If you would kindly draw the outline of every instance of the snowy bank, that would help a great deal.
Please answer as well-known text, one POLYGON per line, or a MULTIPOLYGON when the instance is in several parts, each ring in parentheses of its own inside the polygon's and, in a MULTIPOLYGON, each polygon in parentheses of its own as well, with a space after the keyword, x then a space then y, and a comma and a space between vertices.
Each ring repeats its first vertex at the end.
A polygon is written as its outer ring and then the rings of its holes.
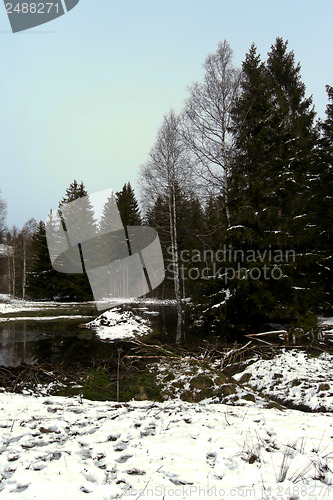
POLYGON ((279 353, 269 359, 264 359, 260 356, 256 356, 248 361, 246 368, 233 376, 235 380, 258 391, 269 397, 303 410, 312 411, 326 411, 333 412, 333 375, 332 371, 333 359, 333 353, 317 351, 317 355, 311 355, 305 351, 294 349, 290 350, 282 349, 279 353))
POLYGON ((132 338, 136 336, 140 336, 147 335, 151 330, 149 321, 137 315, 134 315, 132 311, 122 311, 118 308, 113 308, 103 313, 94 320, 86 324, 85 327, 95 330, 99 338, 103 340, 118 340, 132 338))
POLYGON ((45 301, 37 301, 18 299, 13 299, 10 295, 6 294, 0 294, 0 314, 4 314, 19 313, 25 311, 29 311, 33 312, 35 311, 54 310, 55 312, 61 308, 67 308, 79 306, 84 304, 89 305, 93 305, 93 302, 77 303, 79 302, 67 302, 45 301))

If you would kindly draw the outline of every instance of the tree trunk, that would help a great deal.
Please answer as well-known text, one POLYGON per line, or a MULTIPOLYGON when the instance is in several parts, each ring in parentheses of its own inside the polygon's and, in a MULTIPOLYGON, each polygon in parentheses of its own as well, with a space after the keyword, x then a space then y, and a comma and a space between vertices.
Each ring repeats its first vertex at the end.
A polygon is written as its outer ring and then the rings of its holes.
POLYGON ((22 258, 23 262, 22 263, 22 295, 23 301, 25 298, 26 278, 26 238, 24 233, 23 232, 22 237, 23 253, 22 258))
POLYGON ((175 185, 174 180, 171 184, 169 192, 169 205, 170 225, 171 241, 173 260, 173 268, 174 284, 176 305, 177 317, 176 344, 181 344, 183 340, 182 329, 182 319, 183 315, 182 313, 181 292, 180 287, 179 264, 178 248, 177 237, 177 229, 176 212, 175 185))

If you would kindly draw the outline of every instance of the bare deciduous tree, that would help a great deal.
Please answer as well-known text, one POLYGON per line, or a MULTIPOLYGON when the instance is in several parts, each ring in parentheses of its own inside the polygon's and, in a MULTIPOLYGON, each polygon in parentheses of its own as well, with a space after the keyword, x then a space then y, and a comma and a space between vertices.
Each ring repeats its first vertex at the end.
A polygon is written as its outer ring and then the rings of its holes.
POLYGON ((1 189, 0 191, 0 244, 3 237, 3 235, 5 228, 5 221, 7 213, 7 206, 5 200, 2 198, 1 193, 1 189))
POLYGON ((37 228, 37 222, 34 218, 30 218, 25 224, 22 229, 21 233, 22 247, 22 298, 25 299, 26 283, 27 265, 27 261, 30 255, 31 248, 32 237, 37 228))
POLYGON ((149 160, 141 167, 140 180, 142 200, 146 209, 153 206, 159 195, 168 201, 169 221, 169 225, 174 284, 177 313, 177 328, 176 343, 182 342, 182 311, 180 281, 179 270, 179 261, 177 231, 177 219, 176 190, 180 187, 185 191, 191 184, 191 174, 187 156, 182 139, 179 132, 180 120, 172 110, 164 117, 163 122, 158 132, 156 142, 150 153, 149 160))
POLYGON ((240 90, 241 70, 233 66, 232 59, 233 54, 228 42, 226 40, 220 42, 215 53, 208 55, 204 64, 205 73, 203 83, 196 82, 188 89, 190 94, 185 104, 182 122, 182 135, 185 143, 194 156, 197 171, 209 194, 218 193, 224 196, 227 219, 230 223, 227 194, 229 170, 231 163, 233 147, 233 138, 229 131, 231 123, 231 110, 240 90))

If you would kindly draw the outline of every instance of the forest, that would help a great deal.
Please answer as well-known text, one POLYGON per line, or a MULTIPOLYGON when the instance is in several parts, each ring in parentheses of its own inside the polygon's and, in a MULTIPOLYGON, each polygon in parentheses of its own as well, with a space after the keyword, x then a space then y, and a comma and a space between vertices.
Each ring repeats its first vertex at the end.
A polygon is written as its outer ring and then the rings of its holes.
MULTIPOLYGON (((318 315, 333 312, 333 86, 327 85, 326 119, 317 119, 312 97, 306 95, 306 88, 301 76, 301 68, 287 42, 277 37, 264 61, 253 43, 239 68, 234 66, 232 49, 226 40, 219 43, 216 52, 208 55, 204 63, 204 79, 189 86, 183 108, 179 114, 171 110, 164 116, 147 161, 138 168, 138 188, 136 194, 129 181, 114 195, 123 225, 149 225, 157 230, 164 255, 166 278, 149 296, 175 300, 180 328, 183 320, 184 299, 189 299, 195 319, 212 331, 229 324, 253 324, 265 321, 284 321, 296 327, 310 328, 316 325, 318 315)), ((83 274, 62 274, 52 268, 46 241, 45 222, 29 219, 22 229, 6 227, 6 192, 0 199, 0 292, 24 299, 75 301, 93 300, 87 276, 83 274)), ((59 203, 59 207, 78 198, 89 195, 83 181, 73 180, 59 203)))

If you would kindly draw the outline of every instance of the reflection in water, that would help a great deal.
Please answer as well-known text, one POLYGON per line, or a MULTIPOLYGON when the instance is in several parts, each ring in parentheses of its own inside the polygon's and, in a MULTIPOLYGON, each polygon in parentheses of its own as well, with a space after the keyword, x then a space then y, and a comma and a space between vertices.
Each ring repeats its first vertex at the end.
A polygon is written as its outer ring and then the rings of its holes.
POLYGON ((0 366, 10 366, 14 367, 20 365, 21 363, 34 364, 36 360, 32 347, 33 342, 28 338, 32 336, 27 332, 26 322, 20 323, 6 323, 1 325, 0 330, 0 366))
MULTIPOLYGON (((14 367, 23 363, 30 364, 50 362, 51 363, 74 363, 78 361, 107 359, 113 356, 120 344, 116 341, 112 342, 101 341, 94 331, 78 327, 83 320, 64 319, 48 321, 42 319, 36 320, 30 320, 7 321, 0 322, 0 366, 14 367)), ((133 312, 151 320, 155 340, 165 343, 173 343, 176 323, 174 308, 169 306, 164 307, 155 305, 151 307, 133 307, 133 312)))
MULTIPOLYGON (((117 356, 117 348, 125 343, 117 341, 101 341, 94 331, 78 327, 83 319, 65 319, 48 321, 41 318, 40 320, 27 320, 0 322, 0 366, 14 367, 24 363, 28 364, 43 363, 72 363, 93 360, 106 360, 115 355, 117 356)), ((149 338, 153 342, 159 342, 163 344, 171 344, 175 343, 177 317, 173 306, 155 304, 151 306, 137 305, 123 306, 151 321, 152 333, 149 338)), ((197 344, 207 339, 207 332, 205 328, 193 328, 194 323, 190 317, 186 317, 185 326, 185 339, 187 344, 197 344)), ((235 331, 230 332, 231 337, 227 338, 228 334, 225 330, 222 337, 220 332, 219 340, 223 342, 235 341, 235 331)), ((71 312, 76 315, 83 312, 76 309, 71 312)), ((128 343, 127 349, 134 347, 128 343)))
POLYGON ((89 344, 94 337, 93 332, 79 328, 79 322, 74 322, 54 321, 50 322, 41 320, 37 322, 33 321, 4 322, 0 323, 0 365, 14 367, 23 363, 28 364, 57 361, 62 361, 67 357, 67 353, 70 345, 75 344, 77 352, 82 355, 82 349, 90 350, 89 344))

